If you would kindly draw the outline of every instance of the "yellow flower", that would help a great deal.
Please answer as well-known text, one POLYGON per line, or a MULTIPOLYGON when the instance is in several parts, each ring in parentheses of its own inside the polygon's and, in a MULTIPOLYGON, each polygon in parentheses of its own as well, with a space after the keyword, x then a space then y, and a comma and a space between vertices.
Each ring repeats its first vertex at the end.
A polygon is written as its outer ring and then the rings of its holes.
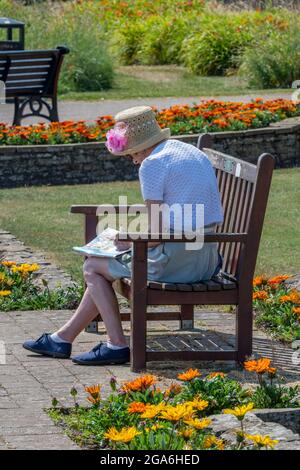
POLYGON ((184 381, 190 381, 197 377, 199 377, 201 374, 198 369, 190 369, 185 372, 180 374, 178 374, 178 379, 184 381))
POLYGON ((196 397, 191 401, 184 402, 186 403, 184 404, 191 406, 191 407, 196 409, 200 411, 201 411, 208 407, 209 404, 208 401, 204 400, 199 399, 201 398, 196 397))
POLYGON ((250 440, 259 447, 274 448, 274 447, 278 442, 278 440, 274 440, 269 437, 271 436, 265 435, 267 436, 257 435, 253 435, 245 434, 245 437, 250 440))
POLYGON ((193 434, 195 430, 188 428, 186 429, 185 429, 179 432, 179 435, 185 439, 185 440, 189 440, 193 434))
POLYGON ((163 428, 165 426, 163 426, 159 424, 155 424, 150 427, 146 427, 145 430, 147 433, 152 431, 156 431, 163 428))
POLYGON ((12 292, 11 290, 0 290, 0 296, 2 297, 10 295, 12 292))
POLYGON ((145 410, 141 416, 141 418, 144 418, 151 419, 155 417, 164 409, 165 405, 163 402, 161 404, 155 405, 147 404, 145 410))
POLYGON ((207 427, 211 424, 211 419, 207 418, 202 418, 204 419, 193 419, 185 420, 184 422, 190 426, 195 428, 195 429, 199 430, 203 429, 207 427))
POLYGON ((224 450, 224 444, 223 440, 213 435, 210 435, 205 438, 203 446, 204 446, 204 449, 208 449, 214 446, 216 446, 218 450, 224 450))
POLYGON ((193 413, 193 407, 189 405, 185 404, 180 404, 175 406, 167 405, 165 406, 164 410, 160 413, 160 418, 165 419, 169 421, 178 421, 182 419, 192 419, 193 413))
POLYGON ((6 280, 6 275, 5 274, 0 272, 0 282, 2 282, 6 280))
POLYGON ((17 262, 11 261, 3 261, 1 264, 7 267, 11 267, 17 264, 15 263, 17 262))
POLYGON ((141 434, 135 427, 131 427, 123 428, 119 431, 114 427, 111 427, 104 435, 104 437, 108 439, 116 442, 120 442, 127 443, 129 442, 138 435, 141 434))
POLYGON ((235 416, 240 420, 242 420, 247 412, 251 411, 253 409, 254 405, 253 403, 247 403, 249 404, 245 405, 238 406, 233 409, 224 409, 223 412, 225 414, 231 414, 235 416))

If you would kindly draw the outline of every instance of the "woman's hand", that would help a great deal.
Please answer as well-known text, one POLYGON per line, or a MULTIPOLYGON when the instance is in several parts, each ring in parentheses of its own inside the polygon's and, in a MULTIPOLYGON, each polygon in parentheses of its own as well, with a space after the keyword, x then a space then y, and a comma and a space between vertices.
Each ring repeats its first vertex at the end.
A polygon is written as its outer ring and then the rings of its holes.
POLYGON ((114 240, 114 244, 119 251, 123 251, 127 250, 131 248, 132 244, 130 241, 120 240, 119 239, 119 234, 117 234, 114 240))

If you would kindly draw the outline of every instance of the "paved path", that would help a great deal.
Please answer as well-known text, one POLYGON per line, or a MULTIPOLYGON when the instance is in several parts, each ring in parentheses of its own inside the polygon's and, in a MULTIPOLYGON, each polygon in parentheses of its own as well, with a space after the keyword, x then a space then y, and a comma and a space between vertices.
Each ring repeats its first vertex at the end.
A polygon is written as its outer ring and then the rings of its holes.
MULTIPOLYGON (((60 360, 42 357, 30 353, 22 348, 22 343, 25 339, 38 337, 42 332, 52 332, 72 315, 73 311, 27 311, 23 312, 0 312, 0 341, 5 345, 6 355, 6 362, 0 365, 0 449, 76 449, 76 445, 63 435, 60 428, 56 427, 43 409, 51 406, 52 397, 56 397, 65 406, 72 405, 72 400, 68 393, 73 385, 79 391, 79 403, 87 403, 83 386, 98 383, 104 383, 104 395, 108 392, 108 381, 111 371, 117 376, 119 381, 127 380, 135 376, 130 370, 128 365, 104 367, 90 367, 74 365, 70 360, 60 360)), ((149 343, 172 344, 180 335, 183 340, 188 336, 202 342, 205 336, 210 343, 226 344, 229 349, 233 343, 234 316, 231 314, 197 311, 195 330, 188 332, 178 332, 178 322, 149 322, 149 343)), ((176 378, 178 372, 189 367, 199 367, 202 371, 225 370, 232 376, 247 384, 254 380, 253 376, 237 368, 234 363, 203 363, 195 361, 191 363, 149 363, 148 371, 161 376, 162 388, 172 379, 176 378)), ((276 364, 285 368, 282 372, 288 382, 296 383, 299 377, 287 355, 291 351, 276 350, 279 344, 272 345, 261 332, 254 330, 254 348, 256 352, 274 357, 276 364)), ((90 349, 97 342, 104 339, 104 330, 101 326, 99 334, 81 333, 72 350, 74 354, 90 349)), ((129 336, 129 324, 125 323, 125 335, 129 336)))
MULTIPOLYGON (((242 96, 222 96, 216 97, 212 96, 184 97, 140 98, 135 99, 119 100, 82 101, 59 101, 59 112, 60 120, 80 120, 93 121, 101 115, 105 115, 109 114, 113 115, 126 108, 138 105, 148 105, 155 106, 160 109, 176 104, 192 104, 198 102, 202 99, 219 99, 233 101, 238 101, 247 102, 258 96, 250 93, 242 96)), ((13 105, 0 105, 0 122, 12 122, 13 112, 13 105)), ((267 99, 284 98, 291 99, 291 93, 287 92, 283 93, 258 95, 259 97, 267 99)), ((29 119, 23 122, 28 124, 41 121, 43 119, 29 119)))

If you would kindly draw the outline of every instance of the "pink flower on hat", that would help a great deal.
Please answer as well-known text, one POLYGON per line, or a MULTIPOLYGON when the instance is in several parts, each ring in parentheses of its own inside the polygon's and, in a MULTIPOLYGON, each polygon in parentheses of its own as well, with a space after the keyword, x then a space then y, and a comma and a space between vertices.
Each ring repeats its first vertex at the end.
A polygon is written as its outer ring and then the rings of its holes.
POLYGON ((120 152, 121 152, 125 149, 128 142, 128 137, 127 139, 126 133, 127 127, 125 123, 118 122, 114 128, 109 130, 106 135, 107 140, 105 144, 109 151, 113 153, 120 152))

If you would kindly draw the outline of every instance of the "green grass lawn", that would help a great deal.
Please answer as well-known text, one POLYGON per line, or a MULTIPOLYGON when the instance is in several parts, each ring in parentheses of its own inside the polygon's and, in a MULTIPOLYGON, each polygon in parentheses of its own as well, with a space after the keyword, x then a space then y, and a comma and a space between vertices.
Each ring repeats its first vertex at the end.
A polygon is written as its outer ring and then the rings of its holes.
POLYGON ((249 88, 246 81, 236 76, 220 77, 222 76, 203 77, 191 74, 184 67, 172 66, 127 66, 121 67, 117 70, 113 88, 105 91, 93 92, 71 92, 60 95, 60 99, 71 100, 90 100, 113 99, 121 99, 157 97, 217 96, 246 94, 263 95, 267 93, 278 93, 291 90, 280 89, 258 90, 249 88))
MULTIPOLYGON (((88 185, 32 187, 0 190, 0 227, 10 231, 26 244, 34 248, 44 250, 50 260, 55 262, 69 272, 77 281, 81 276, 82 257, 71 250, 72 246, 83 243, 83 216, 69 213, 69 209, 72 204, 84 204, 117 203, 119 195, 127 195, 129 203, 141 202, 139 182, 128 182, 100 183, 88 185)), ((300 200, 299 196, 300 174, 300 168, 275 170, 261 243, 256 273, 261 274, 273 275, 281 273, 295 274, 300 272, 299 252, 300 234, 300 200)))

